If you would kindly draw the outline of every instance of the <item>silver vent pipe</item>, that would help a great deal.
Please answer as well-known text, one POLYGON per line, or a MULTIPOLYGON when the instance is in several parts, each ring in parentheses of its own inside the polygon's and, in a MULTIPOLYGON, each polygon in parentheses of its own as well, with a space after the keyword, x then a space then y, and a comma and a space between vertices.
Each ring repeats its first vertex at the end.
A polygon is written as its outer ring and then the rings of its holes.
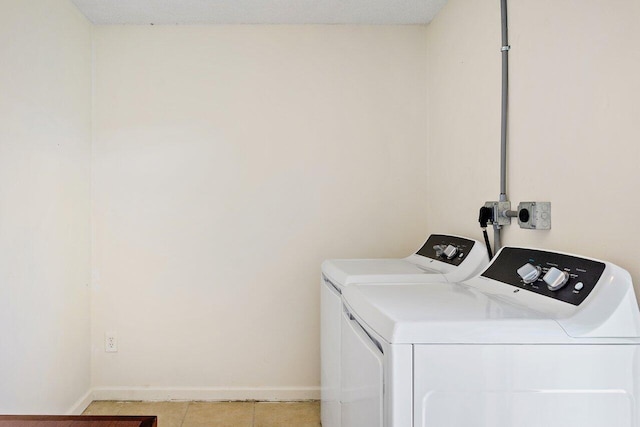
MULTIPOLYGON (((506 192, 507 156, 507 136, 508 102, 508 55, 510 48, 508 41, 507 10, 507 0, 501 0, 501 23, 502 45, 501 49, 502 63, 502 88, 501 111, 501 148, 500 171, 500 190, 499 201, 503 202, 508 200, 506 192)), ((494 253, 497 253, 501 246, 501 226, 494 222, 494 253)))

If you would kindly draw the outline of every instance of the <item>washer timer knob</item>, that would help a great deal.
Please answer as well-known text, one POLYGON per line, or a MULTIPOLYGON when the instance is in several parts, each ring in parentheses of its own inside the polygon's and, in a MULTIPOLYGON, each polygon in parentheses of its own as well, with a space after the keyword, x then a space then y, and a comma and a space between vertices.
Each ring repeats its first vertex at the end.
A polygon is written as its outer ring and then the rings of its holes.
POLYGON ((547 272, 543 278, 549 290, 554 291, 561 289, 569 280, 569 273, 562 271, 555 267, 551 267, 547 272))
POLYGON ((541 267, 537 266, 533 266, 532 264, 528 263, 517 269, 517 273, 522 279, 525 284, 529 284, 535 282, 539 277, 541 273, 541 267))
POLYGON ((448 245, 444 250, 443 252, 447 259, 453 259, 456 255, 458 252, 458 248, 452 245, 448 245))

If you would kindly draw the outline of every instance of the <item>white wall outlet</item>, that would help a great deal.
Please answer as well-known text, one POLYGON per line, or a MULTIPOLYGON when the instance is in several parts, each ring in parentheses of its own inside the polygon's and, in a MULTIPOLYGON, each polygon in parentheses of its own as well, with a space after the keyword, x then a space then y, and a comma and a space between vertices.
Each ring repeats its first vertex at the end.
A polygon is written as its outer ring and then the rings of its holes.
POLYGON ((105 352, 116 352, 118 351, 117 344, 117 336, 115 332, 106 332, 105 335, 105 352))

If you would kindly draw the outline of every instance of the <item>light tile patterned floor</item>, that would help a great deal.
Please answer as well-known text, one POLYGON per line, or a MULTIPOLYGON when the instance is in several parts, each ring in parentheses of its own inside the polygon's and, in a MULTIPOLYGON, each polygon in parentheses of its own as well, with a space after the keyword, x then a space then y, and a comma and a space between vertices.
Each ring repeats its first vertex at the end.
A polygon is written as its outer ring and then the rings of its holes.
POLYGON ((141 402, 119 401, 93 401, 83 414, 87 415, 158 415, 158 427, 320 427, 320 406, 318 401, 302 402, 141 402))

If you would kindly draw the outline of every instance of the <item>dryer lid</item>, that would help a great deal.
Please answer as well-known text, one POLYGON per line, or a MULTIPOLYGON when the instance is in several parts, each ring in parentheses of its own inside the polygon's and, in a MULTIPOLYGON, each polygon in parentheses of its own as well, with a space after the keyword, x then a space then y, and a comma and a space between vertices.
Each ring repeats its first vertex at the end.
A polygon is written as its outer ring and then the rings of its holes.
POLYGON ((343 296, 346 308, 368 328, 390 344, 420 344, 441 343, 464 344, 506 343, 557 343, 566 342, 569 338, 560 325, 542 314, 524 307, 520 307, 490 296, 471 287, 455 283, 431 283, 427 284, 367 285, 352 286, 345 289, 343 296))
POLYGON ((628 272, 611 263, 563 253, 530 248, 503 247, 482 274, 464 281, 457 281, 448 276, 449 283, 376 287, 361 285, 342 294, 346 305, 383 339, 391 343, 560 343, 640 344, 640 315, 631 278, 628 272), (530 278, 524 267, 538 272, 538 277, 530 278), (557 286, 554 277, 564 276, 563 285, 557 286))

